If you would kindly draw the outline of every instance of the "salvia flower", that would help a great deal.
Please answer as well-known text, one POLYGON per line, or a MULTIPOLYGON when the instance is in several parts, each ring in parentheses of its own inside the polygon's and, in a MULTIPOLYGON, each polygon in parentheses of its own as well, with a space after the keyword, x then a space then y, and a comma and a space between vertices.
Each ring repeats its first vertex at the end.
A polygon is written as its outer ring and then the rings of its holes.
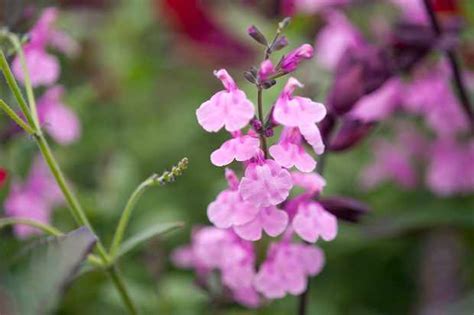
POLYGON ((223 127, 230 132, 237 131, 246 126, 254 116, 254 106, 247 98, 245 93, 237 87, 235 82, 224 68, 213 73, 221 81, 225 88, 225 90, 218 92, 209 100, 205 102, 198 108, 196 112, 199 124, 208 132, 217 132, 223 127))
MULTIPOLYGON (((60 71, 60 67, 58 59, 47 52, 48 45, 53 47, 69 55, 73 55, 77 53, 78 49, 77 43, 66 34, 54 29, 54 24, 57 18, 58 12, 56 8, 48 8, 43 11, 41 16, 31 30, 29 34, 30 41, 24 47, 25 60, 29 73, 32 87, 53 85, 59 77, 60 71)), ((19 81, 24 82, 24 73, 19 57, 16 57, 13 62, 12 67, 13 72, 19 81)))
POLYGON ((298 66, 303 60, 313 58, 314 50, 312 46, 308 44, 303 44, 303 45, 295 49, 283 57, 283 58, 280 64, 281 69, 285 72, 288 73, 292 72, 296 70, 298 66))
POLYGON ((255 278, 254 284, 258 292, 262 293, 266 298, 273 299, 282 298, 287 294, 298 295, 304 292, 307 286, 307 277, 316 275, 322 270, 325 260, 324 253, 317 247, 308 245, 291 243, 286 240, 270 245, 266 259, 261 266, 255 278))
POLYGON ((40 121, 44 128, 53 139, 60 144, 65 145, 71 144, 79 139, 81 132, 81 125, 77 116, 70 108, 63 104, 61 99, 64 92, 64 89, 60 86, 54 86, 47 90, 38 101, 38 113, 40 121))
POLYGON ((211 155, 211 161, 214 165, 219 166, 224 166, 230 164, 234 160, 241 162, 247 161, 257 155, 260 151, 260 142, 257 136, 249 135, 243 135, 239 132, 235 132, 233 138, 223 143, 220 148, 214 151, 211 155))

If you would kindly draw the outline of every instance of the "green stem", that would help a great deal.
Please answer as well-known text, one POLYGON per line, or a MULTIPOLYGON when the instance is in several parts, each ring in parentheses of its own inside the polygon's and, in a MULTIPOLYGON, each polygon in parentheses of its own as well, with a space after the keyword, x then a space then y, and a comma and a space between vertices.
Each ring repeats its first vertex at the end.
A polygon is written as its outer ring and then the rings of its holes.
POLYGON ((109 252, 110 256, 114 259, 118 252, 119 248, 124 236, 125 232, 127 226, 134 208, 136 204, 140 198, 147 189, 154 184, 154 180, 157 175, 153 175, 144 181, 137 187, 128 200, 120 218, 119 223, 115 232, 111 246, 109 252))
POLYGON ((262 129, 260 133, 260 139, 265 158, 268 158, 268 148, 266 138, 264 132, 265 132, 265 128, 264 123, 265 125, 263 111, 262 89, 259 85, 258 90, 258 98, 257 96, 258 102, 258 113, 259 119, 262 124, 262 129))
POLYGON ((18 116, 18 114, 7 105, 4 101, 0 99, 0 108, 4 110, 8 116, 26 132, 31 135, 33 135, 37 132, 32 128, 18 116))
POLYGON ((7 227, 5 226, 20 225, 25 225, 36 228, 49 235, 56 236, 60 236, 64 234, 61 231, 54 227, 37 221, 26 218, 12 217, 10 218, 4 218, 0 219, 0 228, 7 227))
POLYGON ((107 270, 117 290, 125 304, 130 314, 134 315, 138 314, 137 310, 127 290, 126 286, 124 282, 121 274, 116 265, 114 265, 107 269, 107 270))
POLYGON ((32 118, 34 122, 34 126, 38 129, 40 125, 39 122, 39 116, 38 116, 36 103, 33 90, 31 83, 29 71, 26 63, 26 59, 21 44, 16 35, 10 34, 9 38, 16 50, 18 54, 24 75, 24 79, 25 83, 24 83, 27 95, 28 102, 31 113, 32 118))
MULTIPOLYGON (((13 75, 3 52, 0 49, 0 67, 6 79, 8 84, 27 120, 30 127, 34 129, 33 135, 48 167, 53 175, 67 202, 70 210, 73 217, 79 225, 84 225, 89 228, 92 233, 96 234, 86 215, 69 186, 41 130, 38 120, 34 96, 30 82, 27 68, 21 46, 19 46, 18 52, 20 56, 25 73, 25 82, 29 100, 31 104, 27 104, 13 75)), ((96 256, 92 256, 88 259, 92 264, 103 266, 110 266, 109 273, 124 303, 131 314, 135 315, 137 313, 129 294, 121 277, 111 264, 110 258, 105 249, 100 239, 98 237, 96 246, 100 259, 96 256)), ((15 42, 16 37, 11 36, 10 39, 15 42)))
MULTIPOLYGON (((67 202, 72 215, 79 225, 84 225, 91 230, 92 233, 96 234, 85 213, 78 201, 76 197, 72 192, 45 138, 42 133, 38 133, 35 137, 38 146, 43 156, 45 161, 53 175, 67 202)), ((100 240, 97 241, 97 249, 105 265, 109 263, 109 258, 105 249, 100 240)))
POLYGON ((21 110, 25 116, 30 126, 35 126, 34 118, 31 116, 29 108, 22 94, 19 86, 15 79, 13 74, 9 66, 3 51, 0 50, 0 67, 4 75, 8 85, 13 93, 16 99, 21 110))
POLYGON ((165 171, 162 175, 153 174, 140 184, 134 191, 127 202, 120 218, 119 223, 115 232, 109 252, 112 261, 116 260, 125 232, 126 228, 131 217, 131 215, 138 201, 143 194, 150 186, 163 185, 174 181, 176 177, 181 175, 188 165, 188 158, 183 158, 177 165, 172 167, 171 171, 165 171))

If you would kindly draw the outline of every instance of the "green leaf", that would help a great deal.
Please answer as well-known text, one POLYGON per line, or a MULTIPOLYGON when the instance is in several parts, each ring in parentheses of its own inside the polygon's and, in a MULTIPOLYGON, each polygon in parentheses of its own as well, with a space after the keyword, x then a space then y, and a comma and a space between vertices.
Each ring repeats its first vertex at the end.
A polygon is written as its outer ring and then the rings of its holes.
POLYGON ((133 236, 127 240, 123 242, 117 254, 117 258, 124 255, 138 246, 142 243, 147 241, 153 237, 162 235, 173 230, 180 228, 184 226, 184 224, 180 222, 173 223, 162 223, 153 225, 141 232, 133 236))
POLYGON ((29 315, 48 314, 55 308, 62 294, 72 279, 74 275, 93 248, 97 238, 84 226, 65 235, 56 237, 50 237, 38 242, 33 246, 27 250, 25 254, 21 256, 15 264, 5 282, 5 286, 7 290, 11 295, 15 306, 15 310, 14 314, 29 315))

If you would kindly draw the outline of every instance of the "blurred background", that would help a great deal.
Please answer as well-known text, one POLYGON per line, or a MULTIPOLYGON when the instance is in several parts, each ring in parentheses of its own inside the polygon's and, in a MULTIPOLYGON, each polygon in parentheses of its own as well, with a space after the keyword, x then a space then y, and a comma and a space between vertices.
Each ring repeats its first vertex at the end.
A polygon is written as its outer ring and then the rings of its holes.
MULTIPOLYGON (((176 247, 189 242, 192 226, 208 224, 205 208, 225 186, 223 170, 210 165, 209 155, 227 137, 222 133, 211 135, 201 129, 194 114, 198 106, 221 87, 212 74, 213 69, 227 68, 252 100, 256 97, 254 88, 244 80, 242 73, 261 59, 261 48, 246 35, 247 26, 254 24, 270 37, 281 19, 289 14, 294 17, 286 32, 292 48, 307 42, 313 45, 319 31, 326 23, 319 10, 299 10, 287 5, 290 1, 266 0, 139 0, 118 1, 96 0, 64 0, 60 1, 33 1, 36 6, 56 6, 60 8, 57 26, 80 44, 80 52, 72 58, 59 55, 62 69, 59 82, 65 87, 64 102, 76 112, 82 125, 82 134, 79 140, 68 146, 54 145, 54 150, 98 233, 108 245, 114 228, 128 196, 141 181, 154 172, 161 172, 186 156, 190 162, 189 169, 175 183, 148 191, 140 201, 130 225, 130 235, 156 222, 184 221, 185 228, 155 239, 122 260, 121 266, 136 301, 146 314, 212 314, 209 297, 195 285, 193 272, 174 268, 169 259, 170 252, 176 247)), ((373 209, 360 223, 341 223, 336 241, 320 244, 328 257, 324 272, 311 280, 310 314, 338 315, 415 314, 474 314, 474 199, 473 192, 440 196, 427 188, 422 179, 417 185, 408 188, 389 181, 368 190, 361 183, 361 172, 373 159, 372 143, 381 137, 391 138, 398 116, 380 123, 364 141, 352 150, 328 155, 326 177, 328 184, 324 194, 346 195, 364 201, 373 209), (437 313, 438 305, 449 306, 449 313, 437 313)), ((122 304, 104 273, 90 272, 77 278, 61 300, 57 314, 123 314, 122 304)), ((7 116, 0 115, 0 166, 8 172, 8 179, 0 189, 0 201, 5 200, 13 180, 26 177, 37 148, 31 139, 12 133, 7 116)), ((390 27, 401 16, 401 10, 390 1, 361 0, 341 9, 371 42, 381 41, 376 32, 390 27)), ((325 102, 333 74, 313 59, 305 63, 295 76, 305 83, 304 94, 321 102, 325 102)), ((457 14, 464 19, 461 34, 463 67, 474 66, 474 1, 458 0, 457 14)), ((0 23, 19 33, 26 33, 33 21, 22 21, 22 13, 32 2, 17 0, 1 0, 0 23)), ((215 310, 215 314, 295 314, 297 298, 290 296, 257 310, 248 310, 237 305, 215 310)), ((0 276, 11 257, 34 239, 18 240, 10 229, 0 231, 0 276)), ((62 230, 73 230, 74 224, 64 206, 54 209, 52 222, 62 230)), ((277 96, 279 87, 265 93, 265 102, 268 106, 277 96)), ((2 97, 11 98, 2 80, 0 92, 2 97)), ((420 124, 417 117, 404 117, 415 124, 420 124)))

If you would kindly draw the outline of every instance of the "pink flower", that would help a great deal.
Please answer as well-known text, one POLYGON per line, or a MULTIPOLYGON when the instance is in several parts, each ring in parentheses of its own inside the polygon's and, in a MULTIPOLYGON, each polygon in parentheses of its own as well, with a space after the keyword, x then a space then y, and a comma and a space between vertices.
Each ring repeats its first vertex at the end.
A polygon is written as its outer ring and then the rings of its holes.
POLYGON ((281 69, 285 72, 288 73, 295 71, 299 64, 305 59, 311 59, 313 56, 313 47, 308 44, 304 44, 285 55, 280 64, 281 69))
MULTIPOLYGON (((55 83, 59 79, 60 69, 59 62, 56 57, 48 54, 44 51, 40 49, 31 48, 25 47, 24 51, 26 64, 30 77, 31 86, 36 87, 42 85, 47 86, 55 83)), ((23 68, 19 57, 16 57, 13 62, 12 66, 12 70, 18 80, 23 83, 25 81, 23 68)))
POLYGON ((269 249, 266 259, 259 269, 254 281, 254 285, 257 291, 263 294, 266 298, 273 299, 282 298, 288 293, 294 295, 298 295, 304 292, 307 286, 307 277, 316 275, 321 271, 324 265, 324 253, 318 247, 300 244, 292 244, 286 241, 281 242, 272 244, 269 249))
POLYGON ((273 160, 267 160, 251 163, 248 165, 245 171, 245 176, 243 177, 239 186, 239 191, 243 199, 253 204, 258 207, 267 207, 281 203, 288 197, 292 184, 291 177, 288 171, 282 168, 273 160))
POLYGON ((413 168, 409 148, 406 143, 398 144, 390 143, 384 140, 380 140, 375 145, 373 149, 375 154, 375 161, 363 171, 362 180, 363 185, 367 188, 372 188, 384 181, 392 180, 403 187, 408 188, 412 188, 416 183, 416 174, 413 168))
POLYGON ((428 165, 426 182, 429 188, 435 193, 442 196, 450 196, 459 193, 471 193, 474 189, 474 141, 464 144, 459 143, 455 140, 449 139, 442 139, 434 143, 430 156, 431 160, 428 165))
POLYGON ((232 231, 208 227, 203 227, 193 233, 191 245, 179 248, 172 253, 172 259, 175 265, 182 268, 194 268, 198 274, 206 281, 208 276, 211 271, 215 270, 219 271, 222 277, 222 282, 231 292, 232 296, 237 302, 250 307, 257 307, 259 304, 259 297, 253 287, 253 281, 255 277, 255 256, 252 243, 239 239, 232 231))
POLYGON ((359 32, 343 14, 338 11, 331 11, 325 15, 328 23, 318 34, 315 47, 316 59, 322 66, 329 70, 335 70, 337 64, 347 49, 357 48, 364 43, 363 37, 359 32))
MULTIPOLYGON (((215 201, 209 204, 207 211, 209 220, 218 228, 228 228, 234 226, 245 224, 253 220, 259 213, 260 209, 249 202, 243 200, 236 185, 231 182, 229 184, 229 188, 220 193, 215 201)), ((232 180, 236 177, 232 170, 226 168, 226 176, 232 180)))
POLYGON ((208 132, 217 132, 223 127, 230 132, 237 131, 246 126, 254 116, 254 106, 247 98, 244 92, 238 88, 236 84, 226 70, 222 69, 214 72, 214 75, 221 80, 225 88, 225 90, 218 92, 209 100, 205 102, 197 109, 196 113, 199 124, 208 132))
POLYGON ((234 231, 243 239, 251 241, 256 241, 262 238, 262 231, 264 231, 271 237, 275 237, 283 233, 288 225, 288 216, 286 212, 279 209, 273 206, 270 207, 262 208, 254 219, 251 221, 242 225, 234 226, 234 231))
POLYGON ((403 92, 401 82, 399 78, 395 78, 388 81, 381 87, 375 91, 359 99, 349 114, 352 118, 360 120, 364 122, 374 122, 383 120, 389 117, 400 103, 403 92))
POLYGON ((312 173, 304 174, 306 173, 292 172, 292 180, 295 186, 299 186, 305 189, 308 193, 312 195, 319 194, 323 189, 326 185, 326 181, 320 174, 316 173, 312 173))
POLYGON ((34 160, 29 172, 25 185, 25 189, 37 195, 50 207, 55 207, 60 205, 64 203, 64 198, 62 193, 59 187, 43 159, 42 156, 37 156, 34 160))
MULTIPOLYGON (((24 45, 24 49, 26 64, 29 72, 31 84, 34 88, 41 85, 46 86, 56 83, 60 73, 60 68, 58 59, 46 52, 47 45, 51 44, 61 51, 72 54, 77 53, 78 47, 77 43, 67 35, 59 31, 53 29, 53 25, 57 18, 57 10, 54 8, 46 8, 43 12, 41 16, 30 32, 30 41, 24 45)), ((19 57, 16 57, 13 62, 12 67, 13 72, 19 81, 24 82, 24 72, 19 57)))
POLYGON ((269 148, 269 152, 278 164, 288 169, 294 166, 299 170, 303 172, 312 172, 316 166, 316 162, 311 155, 306 152, 302 144, 302 136, 297 128, 287 128, 289 127, 283 129, 279 143, 274 145, 269 148))
MULTIPOLYGON (((19 185, 14 185, 6 199, 4 204, 6 216, 30 219, 47 224, 49 223, 51 210, 46 201, 41 198, 35 191, 26 189, 19 185)), ((20 238, 25 238, 37 234, 41 234, 41 231, 29 226, 23 225, 14 225, 14 233, 20 238)))
POLYGON ((451 88, 449 79, 451 76, 451 71, 447 70, 444 64, 441 63, 431 69, 427 70, 423 69, 415 74, 414 80, 407 85, 404 94, 403 105, 406 110, 411 113, 423 115, 426 120, 427 125, 431 127, 440 137, 451 137, 457 134, 468 130, 468 120, 463 112, 458 100, 451 88))
POLYGON ((267 59, 261 63, 260 68, 258 72, 258 77, 260 81, 263 81, 267 79, 276 72, 276 71, 270 59, 267 59))
POLYGON ((319 237, 326 241, 331 241, 336 237, 338 228, 337 222, 337 218, 333 215, 325 210, 318 202, 302 202, 299 206, 296 214, 292 221, 292 226, 296 234, 300 236, 304 240, 312 243, 316 242, 319 237))
POLYGON ((308 142, 313 148, 317 154, 321 154, 324 150, 324 147, 319 130, 315 124, 319 122, 325 117, 327 112, 325 107, 323 104, 314 102, 308 98, 296 96, 294 98, 292 95, 296 87, 302 87, 302 84, 296 79, 291 77, 288 81, 276 102, 273 113, 273 117, 275 121, 287 127, 298 127, 301 133, 308 142))
POLYGON ((286 15, 291 15, 295 10, 297 14, 298 13, 303 13, 308 15, 317 13, 321 11, 330 7, 340 5, 344 5, 348 4, 351 0, 284 0, 283 3, 286 15))
POLYGON ((423 4, 423 0, 391 0, 392 3, 400 8, 403 14, 404 19, 410 22, 421 24, 426 24, 428 21, 426 11, 423 4))
POLYGON ((71 144, 79 139, 81 132, 81 128, 79 120, 75 113, 60 101, 64 91, 61 86, 54 86, 46 91, 42 97, 38 100, 38 113, 40 120, 46 130, 53 139, 60 144, 64 145, 71 144))
POLYGON ((249 135, 241 135, 240 132, 235 134, 234 138, 224 142, 220 148, 214 151, 211 155, 211 161, 214 165, 219 166, 223 166, 229 164, 234 160, 241 162, 249 160, 260 152, 260 143, 259 139, 253 136, 249 135))

